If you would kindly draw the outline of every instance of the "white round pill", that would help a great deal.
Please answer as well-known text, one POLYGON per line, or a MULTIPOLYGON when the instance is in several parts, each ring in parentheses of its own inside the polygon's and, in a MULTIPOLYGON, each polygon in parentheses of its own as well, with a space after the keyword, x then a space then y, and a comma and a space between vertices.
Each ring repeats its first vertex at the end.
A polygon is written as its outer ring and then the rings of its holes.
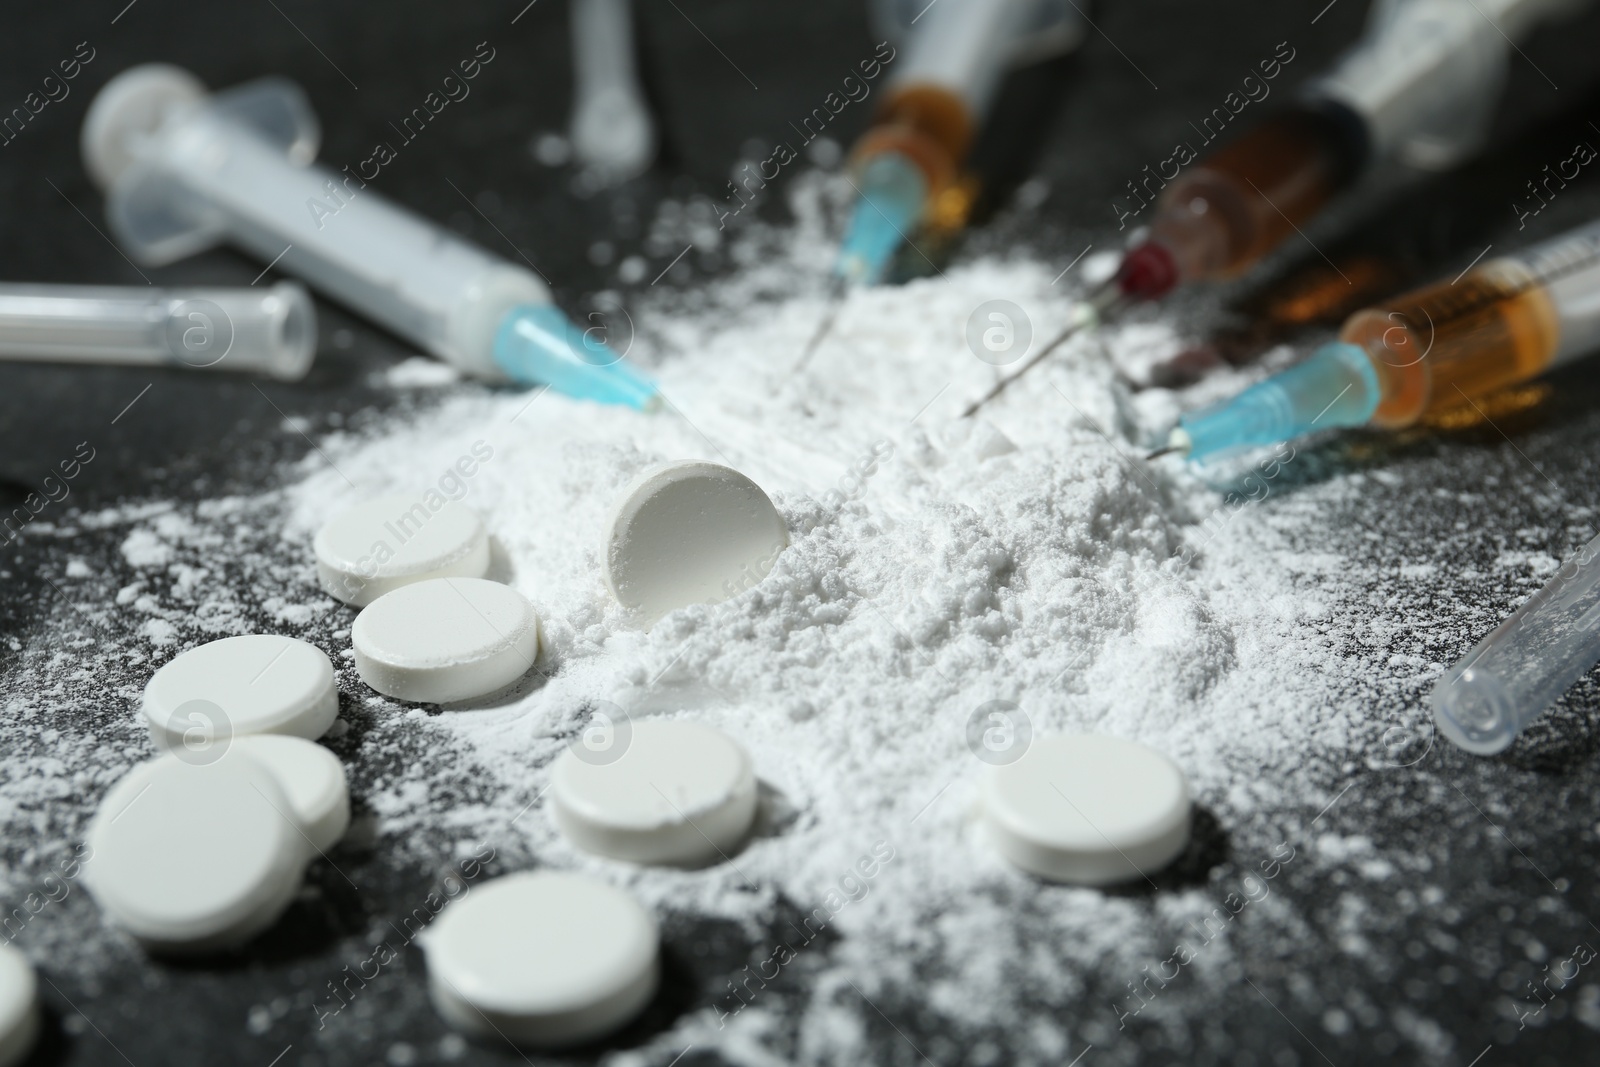
POLYGON ((102 909, 117 924, 152 949, 168 951, 204 951, 242 943, 275 921, 296 893, 311 851, 293 815, 293 806, 273 772, 242 752, 230 752, 214 762, 195 764, 171 754, 135 768, 108 792, 91 823, 87 837, 93 857, 84 867, 87 884, 102 909))
POLYGON ((480 518, 469 509, 432 490, 422 495, 392 494, 369 500, 335 516, 319 530, 313 541, 319 584, 328 594, 359 608, 406 584, 438 577, 483 577, 490 567, 489 539, 480 518))
POLYGON ((325 852, 342 838, 350 822, 350 804, 347 780, 343 765, 333 753, 321 745, 300 738, 277 735, 259 735, 235 738, 232 747, 266 767, 278 781, 289 803, 289 812, 317 852, 325 852))
POLYGON ((452 1026, 475 1035, 542 1047, 569 1046, 596 1039, 622 1027, 649 1003, 658 985, 658 931, 655 921, 633 897, 593 877, 570 873, 525 872, 494 879, 448 905, 423 936, 431 997, 439 1014, 452 1026))
POLYGON ((1089 885, 1104 885, 1146 877, 1178 856, 1188 843, 1192 802, 1182 771, 1166 756, 1142 744, 1093 733, 1036 738, 1017 761, 987 769, 982 787, 983 815, 992 840, 1005 858, 1024 870, 1049 880, 1089 885))
POLYGON ((614 597, 647 627, 672 610, 692 604, 724 602, 762 581, 789 540, 784 520, 762 489, 740 472, 710 462, 682 461, 649 469, 630 485, 610 516, 605 557, 605 579, 614 597))
POLYGON ((186 749, 195 752, 231 737, 261 733, 280 733, 314 740, 328 730, 338 713, 338 696, 332 664, 324 652, 302 641, 278 635, 257 634, 225 638, 184 651, 154 673, 143 692, 142 711, 156 747, 164 751, 186 749))
POLYGON ((726 857, 748 833, 757 805, 756 782, 748 756, 736 742, 713 728, 689 721, 648 720, 626 724, 617 745, 599 756, 585 748, 581 739, 557 759, 552 774, 553 816, 568 839, 590 852, 640 863, 695 865, 726 857))
POLYGON ((351 628, 355 662, 360 678, 380 693, 408 701, 442 703, 472 699, 501 689, 533 667, 538 648, 539 620, 531 603, 512 588, 492 581, 473 578, 440 578, 401 587, 375 600, 360 612, 351 628))
POLYGON ((25 1059, 35 1043, 40 1030, 40 1018, 37 1000, 37 979, 32 965, 24 954, 6 942, 0 942, 0 1067, 13 1067, 25 1059))

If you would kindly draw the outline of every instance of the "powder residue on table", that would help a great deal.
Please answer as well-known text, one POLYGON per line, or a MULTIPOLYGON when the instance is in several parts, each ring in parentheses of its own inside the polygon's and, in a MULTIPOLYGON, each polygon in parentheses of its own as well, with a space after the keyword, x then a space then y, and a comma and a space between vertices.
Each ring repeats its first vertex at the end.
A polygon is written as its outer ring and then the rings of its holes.
MULTIPOLYGON (((1221 920, 1252 926, 1252 969, 1299 955, 1307 976, 1296 1000, 1334 1036, 1357 1028, 1445 1061, 1457 1050, 1423 1011, 1366 1000, 1316 976, 1315 964, 1383 969, 1388 931, 1366 895, 1393 896, 1397 869, 1437 908, 1426 848, 1393 850, 1330 829, 1350 773, 1395 761, 1392 728, 1424 729, 1415 696, 1442 664, 1429 657, 1363 650, 1373 619, 1344 584, 1350 550, 1322 533, 1327 511, 1364 476, 1331 474, 1280 494, 1291 459, 1228 499, 1179 468, 1136 458, 1178 409, 1171 393, 1126 390, 1116 371, 1119 353, 1142 361, 1172 327, 1149 318, 1075 341, 974 421, 953 416, 1000 373, 967 348, 967 318, 981 302, 1004 298, 1026 309, 1037 345, 1065 322, 1069 296, 1057 266, 1024 257, 970 261, 929 279, 852 294, 827 340, 800 374, 792 368, 825 306, 819 275, 827 253, 811 184, 802 184, 794 228, 750 231, 728 249, 740 272, 687 293, 652 293, 631 310, 639 331, 629 354, 660 376, 668 410, 649 415, 577 404, 550 393, 497 392, 410 366, 393 383, 436 390, 406 418, 309 430, 317 446, 276 490, 191 504, 140 503, 29 528, 62 544, 64 603, 20 653, 7 688, 0 823, 58 846, 29 849, 7 878, 16 892, 71 851, 98 796, 149 748, 134 710, 147 673, 186 646, 262 629, 310 639, 334 656, 346 702, 331 742, 349 763, 362 847, 390 866, 435 869, 487 841, 507 869, 540 865, 588 870, 629 889, 660 914, 733 923, 769 974, 779 939, 801 944, 790 919, 825 908, 828 935, 804 946, 768 981, 735 970, 667 1028, 610 1062, 665 1065, 689 1044, 736 1064, 864 1062, 895 1019, 933 1062, 1067 1063, 1093 1043, 1095 1063, 1134 1062, 1140 1042, 1177 1049, 1207 1043, 1208 1017, 1238 991, 1245 964, 1221 920), (348 503, 385 492, 422 494, 432 486, 457 495, 483 516, 495 540, 495 573, 534 601, 544 625, 539 670, 491 702, 437 713, 379 698, 356 679, 348 656, 350 612, 317 589, 309 544, 316 527, 348 503), (968 720, 990 701, 1014 702, 1035 733, 1094 730, 1138 740, 1169 754, 1189 776, 1199 808, 1192 852, 1151 885, 1110 892, 1041 884, 1009 869, 987 849, 971 816, 981 763, 968 746, 968 720), (691 718, 721 729, 748 747, 763 786, 758 833, 730 860, 693 872, 631 867, 579 854, 553 829, 543 800, 552 759, 605 709, 691 718), (602 520, 621 488, 649 463, 688 457, 729 464, 762 484, 787 520, 792 542, 766 577, 725 604, 678 610, 646 633, 632 628, 601 582, 602 520), (1346 886, 1337 921, 1303 912, 1286 886, 1318 878, 1346 886), (120 556, 85 560, 71 554, 74 534, 120 529, 120 556), (1148 981, 1183 941, 1194 955, 1167 984, 1148 981), (477 444, 493 451, 467 478, 450 475, 477 444)), ((67 917, 26 944, 89 986, 137 957, 78 893, 60 905, 67 917)), ((383 997, 420 997, 419 975, 380 985, 314 1038, 329 1055, 358 1048, 383 997)), ((284 1002, 308 1012, 328 976, 309 968, 284 1002)))

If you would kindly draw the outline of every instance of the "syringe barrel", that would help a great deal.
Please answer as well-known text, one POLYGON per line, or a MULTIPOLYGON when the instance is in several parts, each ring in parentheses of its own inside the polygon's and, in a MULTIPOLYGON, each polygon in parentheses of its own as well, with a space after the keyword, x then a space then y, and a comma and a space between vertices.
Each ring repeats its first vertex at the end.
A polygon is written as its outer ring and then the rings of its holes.
POLYGON ((1502 751, 1576 681, 1600 661, 1600 538, 1594 539, 1560 567, 1550 581, 1444 674, 1432 693, 1431 702, 1438 728, 1454 743, 1476 754, 1487 755, 1502 751))
MULTIPOLYGON (((166 111, 158 125, 129 142, 132 161, 108 184, 108 215, 119 241, 137 258, 152 264, 170 261, 225 239, 309 283, 420 347, 483 378, 504 377, 492 354, 495 334, 513 306, 549 303, 549 289, 528 270, 507 262, 379 195, 368 183, 404 146, 385 144, 365 162, 338 172, 292 159, 282 143, 249 119, 258 116, 310 116, 303 94, 289 81, 267 78, 166 111)), ((111 94, 115 78, 101 94, 111 94)))
POLYGON ((986 113, 1008 62, 1016 50, 1018 29, 1035 14, 1039 0, 940 0, 924 10, 903 55, 895 65, 889 84, 890 93, 915 86, 929 86, 944 90, 962 102, 974 123, 986 113))
POLYGON ((316 341, 315 312, 309 296, 300 285, 285 282, 271 287, 206 288, 182 290, 148 288, 18 284, 0 284, 0 359, 168 366, 261 373, 289 381, 302 378, 311 365, 316 341))
POLYGON ((923 171, 930 203, 954 184, 1009 59, 1015 53, 1017 31, 1035 11, 1036 0, 940 0, 923 11, 901 55, 897 56, 872 128, 863 137, 854 151, 858 167, 878 154, 898 152, 923 171))
POLYGON ((1600 224, 1591 223, 1515 254, 1486 260, 1458 277, 1399 295, 1351 316, 1341 329, 1340 339, 1367 350, 1384 384, 1382 402, 1373 416, 1374 426, 1395 429, 1411 425, 1430 412, 1466 406, 1502 388, 1534 378, 1558 364, 1600 350, 1600 224))
POLYGON ((1550 366, 1562 364, 1575 358, 1592 354, 1600 347, 1600 221, 1595 221, 1504 258, 1521 265, 1533 277, 1539 280, 1555 311, 1559 334, 1556 348, 1550 359, 1550 366))
POLYGON ((1582 5, 1586 0, 1380 0, 1372 6, 1366 35, 1333 69, 1308 86, 1309 96, 1339 102, 1364 118, 1374 157, 1397 157, 1414 166, 1438 170, 1452 165, 1480 144, 1504 85, 1510 50, 1539 21, 1582 5))

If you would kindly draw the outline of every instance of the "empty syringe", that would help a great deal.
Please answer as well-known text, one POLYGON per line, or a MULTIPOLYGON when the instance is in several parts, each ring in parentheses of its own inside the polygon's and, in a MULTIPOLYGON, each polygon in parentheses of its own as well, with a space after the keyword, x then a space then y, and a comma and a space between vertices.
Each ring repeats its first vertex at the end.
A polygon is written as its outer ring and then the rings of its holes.
POLYGON ((1046 37, 1055 51, 1074 46, 1081 35, 1081 22, 1074 9, 1044 0, 944 0, 922 6, 909 25, 903 56, 897 57, 873 124, 853 149, 851 169, 857 196, 833 274, 841 284, 875 284, 883 280, 897 250, 924 224, 949 232, 964 225, 976 190, 962 178, 963 164, 1008 66, 1023 57, 1036 58, 1037 51, 1028 47, 1046 37))
MULTIPOLYGON (((1093 327, 1135 303, 1160 299, 1182 285, 1238 276, 1303 227, 1326 203, 1379 160, 1395 158, 1418 168, 1445 169, 1467 156, 1481 140, 1503 88, 1510 51, 1540 20, 1581 7, 1590 0, 1377 0, 1364 36, 1329 72, 1311 81, 1293 107, 1265 120, 1174 176, 1150 175, 1134 192, 1141 206, 1153 208, 1147 234, 1125 253, 1115 273, 1080 302, 1063 331, 963 412, 968 415, 1034 367, 1076 331, 1093 327)), ((1179 165, 1196 157, 1186 144, 1172 162, 1179 165)))
POLYGON ((1184 415, 1162 452, 1176 451, 1196 459, 1271 444, 1332 427, 1403 428, 1438 410, 1470 406, 1498 390, 1600 349, 1600 222, 1593 222, 1516 254, 1483 262, 1455 279, 1406 294, 1349 317, 1337 342, 1323 346, 1306 360, 1210 408, 1184 415))
POLYGON ((308 283, 424 349, 482 379, 546 384, 571 396, 647 409, 659 403, 655 386, 595 336, 597 329, 581 330, 552 304, 549 289, 539 277, 378 196, 358 170, 339 173, 313 165, 320 127, 299 87, 281 78, 268 78, 212 95, 192 75, 171 65, 153 64, 129 69, 108 82, 90 107, 81 136, 86 168, 107 194, 107 214, 116 238, 131 255, 145 263, 164 264, 227 240, 308 283))

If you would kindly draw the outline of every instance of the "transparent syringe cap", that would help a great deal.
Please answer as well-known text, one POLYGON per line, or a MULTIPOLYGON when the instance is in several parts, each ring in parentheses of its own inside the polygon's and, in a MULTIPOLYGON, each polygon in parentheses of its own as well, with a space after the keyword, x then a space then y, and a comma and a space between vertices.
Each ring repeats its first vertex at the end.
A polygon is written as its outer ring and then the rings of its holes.
POLYGON ((1502 681, 1493 673, 1470 666, 1453 668, 1441 679, 1430 698, 1436 725, 1449 740, 1461 748, 1478 755, 1496 755, 1510 746, 1527 722, 1542 712, 1543 708, 1520 709, 1502 681))
POLYGON ((1549 580, 1443 675, 1429 699, 1440 731, 1455 744, 1475 754, 1490 755, 1503 750, 1534 721, 1544 715, 1572 684, 1591 672, 1600 656, 1600 540, 1598 536, 1561 564, 1549 580))
POLYGON ((269 288, 240 287, 175 291, 169 294, 164 333, 171 362, 185 367, 263 374, 283 380, 299 380, 308 372, 316 349, 316 319, 313 300, 302 286, 292 282, 281 282, 269 288))

